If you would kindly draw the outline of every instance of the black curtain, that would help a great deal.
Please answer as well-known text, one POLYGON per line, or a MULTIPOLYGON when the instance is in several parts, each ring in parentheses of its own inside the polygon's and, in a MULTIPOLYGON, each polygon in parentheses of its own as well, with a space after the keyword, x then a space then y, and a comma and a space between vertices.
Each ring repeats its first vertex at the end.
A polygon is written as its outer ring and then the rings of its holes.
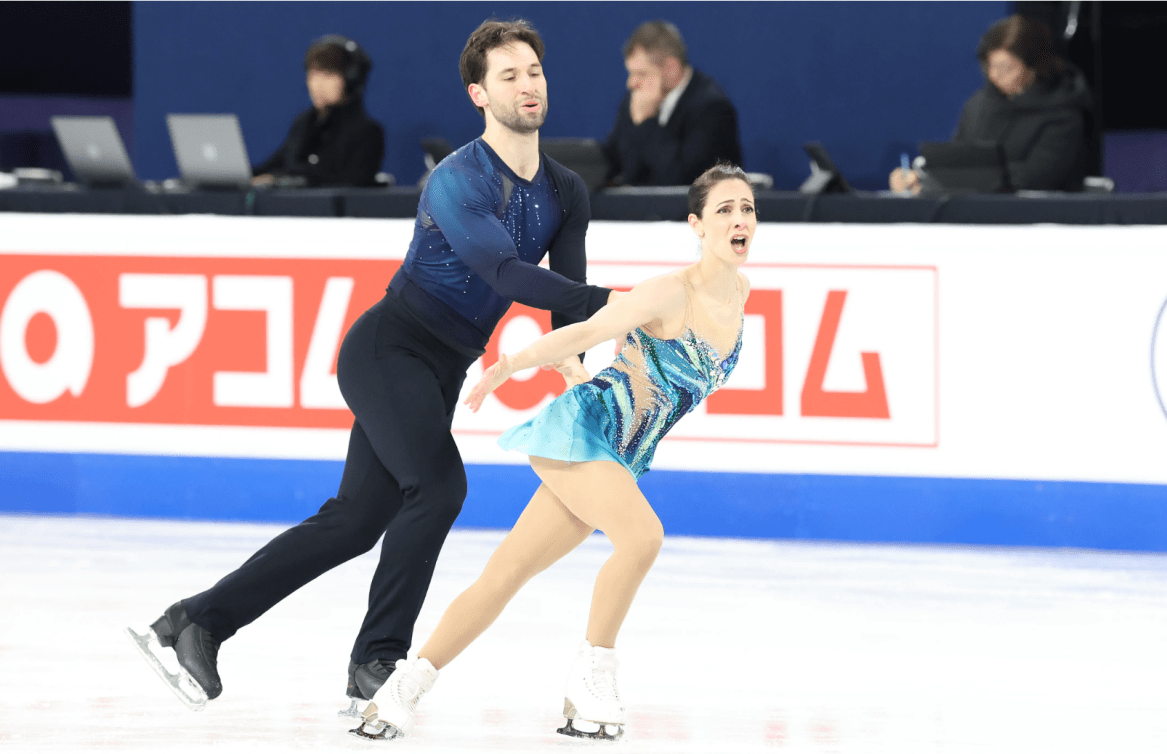
POLYGON ((130 2, 0 2, 0 93, 129 98, 133 95, 132 15, 130 2))

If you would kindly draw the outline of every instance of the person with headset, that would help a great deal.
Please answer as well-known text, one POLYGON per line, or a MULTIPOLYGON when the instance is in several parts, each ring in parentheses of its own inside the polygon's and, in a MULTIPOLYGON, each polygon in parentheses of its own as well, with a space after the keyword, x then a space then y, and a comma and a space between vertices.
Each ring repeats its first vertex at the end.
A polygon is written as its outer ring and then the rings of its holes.
POLYGON ((327 35, 312 43, 305 56, 306 81, 312 107, 296 116, 284 141, 268 159, 253 167, 253 184, 291 183, 312 186, 373 186, 384 156, 384 134, 382 126, 368 115, 364 108, 363 95, 372 62, 365 50, 353 40, 339 35, 327 35))

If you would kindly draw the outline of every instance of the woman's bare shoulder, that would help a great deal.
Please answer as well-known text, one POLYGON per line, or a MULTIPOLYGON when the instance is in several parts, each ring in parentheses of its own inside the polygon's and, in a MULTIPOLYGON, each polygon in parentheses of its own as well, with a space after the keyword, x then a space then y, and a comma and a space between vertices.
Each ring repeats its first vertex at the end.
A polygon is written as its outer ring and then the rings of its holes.
POLYGON ((686 284, 681 271, 673 271, 644 280, 632 289, 651 296, 660 303, 667 306, 684 305, 686 296, 686 284))
POLYGON ((687 308, 687 295, 685 279, 679 270, 647 279, 635 287, 634 291, 642 295, 644 299, 650 300, 653 315, 644 322, 644 327, 653 337, 666 338, 675 337, 683 327, 687 308))

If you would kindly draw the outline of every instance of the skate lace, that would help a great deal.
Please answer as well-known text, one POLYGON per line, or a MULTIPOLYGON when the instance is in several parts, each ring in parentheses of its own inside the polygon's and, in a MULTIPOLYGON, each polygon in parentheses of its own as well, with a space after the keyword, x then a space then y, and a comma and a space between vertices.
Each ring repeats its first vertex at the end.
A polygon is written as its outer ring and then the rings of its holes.
POLYGON ((205 658, 214 666, 217 664, 217 656, 221 643, 213 638, 210 633, 204 630, 199 633, 199 642, 205 658))
POLYGON ((603 699, 608 699, 616 702, 620 701, 617 689, 616 671, 599 668, 593 668, 592 673, 592 684, 599 697, 603 699))
POLYGON ((420 698, 425 691, 423 687, 423 681, 419 681, 415 676, 420 672, 415 669, 404 675, 395 689, 396 695, 399 702, 407 707, 411 712, 415 710, 420 698))

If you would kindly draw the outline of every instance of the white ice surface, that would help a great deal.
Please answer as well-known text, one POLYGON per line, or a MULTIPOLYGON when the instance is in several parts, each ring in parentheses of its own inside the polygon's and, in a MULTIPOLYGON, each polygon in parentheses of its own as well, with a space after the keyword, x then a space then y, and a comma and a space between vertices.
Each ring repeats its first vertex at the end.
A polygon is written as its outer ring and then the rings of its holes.
MULTIPOLYGON (((1161 752, 1167 750, 1167 554, 830 544, 669 538, 620 635, 621 694, 629 711, 627 735, 616 745, 580 742, 557 735, 565 671, 585 626, 592 579, 610 549, 598 536, 531 583, 486 634, 446 670, 422 703, 414 738, 377 744, 350 737, 337 717, 351 642, 361 618, 376 551, 330 572, 283 602, 223 645, 219 659, 226 692, 198 714, 181 705, 136 654, 122 627, 146 627, 170 602, 208 587, 282 529, 276 526, 81 518, 0 516, 0 750, 26 752, 246 752, 269 751, 535 752, 598 747, 623 752, 1161 752)), ((472 581, 503 534, 455 530, 445 547, 415 635, 420 646, 451 599, 472 581)))

